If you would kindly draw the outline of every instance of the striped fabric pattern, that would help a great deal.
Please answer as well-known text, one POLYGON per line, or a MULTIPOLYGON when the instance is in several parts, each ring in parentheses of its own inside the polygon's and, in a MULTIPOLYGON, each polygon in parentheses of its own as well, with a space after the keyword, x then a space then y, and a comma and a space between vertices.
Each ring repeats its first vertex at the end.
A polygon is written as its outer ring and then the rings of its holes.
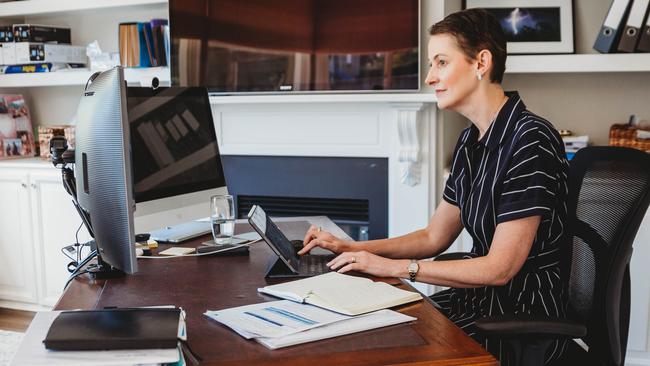
MULTIPOLYGON (((473 125, 462 132, 455 149, 451 171, 444 190, 443 199, 460 208, 462 223, 473 239, 473 247, 468 257, 485 256, 489 251, 497 224, 513 220, 538 215, 542 218, 528 258, 519 273, 505 286, 462 289, 453 288, 435 294, 431 297, 451 320, 503 361, 503 347, 499 342, 486 340, 476 333, 474 321, 482 316, 517 313, 523 313, 565 317, 566 293, 562 285, 559 259, 560 245, 566 245, 565 230, 567 220, 568 164, 561 138, 551 123, 528 111, 517 92, 507 92, 508 100, 484 136, 478 141, 479 130, 473 125)), ((546 356, 549 362, 560 356, 565 346, 564 342, 556 342, 546 356)))

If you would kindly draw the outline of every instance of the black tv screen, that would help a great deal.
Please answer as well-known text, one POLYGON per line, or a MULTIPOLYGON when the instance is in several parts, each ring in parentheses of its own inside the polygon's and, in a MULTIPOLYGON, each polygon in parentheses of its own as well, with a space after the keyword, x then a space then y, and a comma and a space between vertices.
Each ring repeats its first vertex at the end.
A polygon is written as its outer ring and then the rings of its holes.
POLYGON ((170 0, 171 62, 172 84, 178 86, 206 86, 211 93, 347 91, 414 91, 419 89, 419 0, 170 0))

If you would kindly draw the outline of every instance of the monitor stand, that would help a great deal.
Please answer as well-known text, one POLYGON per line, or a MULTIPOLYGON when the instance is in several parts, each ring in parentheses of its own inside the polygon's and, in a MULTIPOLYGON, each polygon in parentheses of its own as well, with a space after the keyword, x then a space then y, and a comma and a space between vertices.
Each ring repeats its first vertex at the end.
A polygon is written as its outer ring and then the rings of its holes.
POLYGON ((89 265, 87 269, 88 274, 95 279, 105 279, 118 278, 124 276, 125 272, 122 271, 111 266, 107 263, 101 259, 101 257, 98 252, 97 257, 97 264, 89 265))

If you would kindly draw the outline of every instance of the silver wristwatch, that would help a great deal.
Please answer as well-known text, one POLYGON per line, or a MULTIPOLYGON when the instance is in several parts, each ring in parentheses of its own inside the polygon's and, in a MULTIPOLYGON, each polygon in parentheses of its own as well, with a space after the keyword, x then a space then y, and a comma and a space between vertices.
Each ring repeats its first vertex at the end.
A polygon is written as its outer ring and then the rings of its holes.
POLYGON ((409 263, 408 268, 409 278, 411 282, 415 282, 415 279, 419 270, 419 265, 417 261, 418 260, 412 259, 410 265, 409 263))

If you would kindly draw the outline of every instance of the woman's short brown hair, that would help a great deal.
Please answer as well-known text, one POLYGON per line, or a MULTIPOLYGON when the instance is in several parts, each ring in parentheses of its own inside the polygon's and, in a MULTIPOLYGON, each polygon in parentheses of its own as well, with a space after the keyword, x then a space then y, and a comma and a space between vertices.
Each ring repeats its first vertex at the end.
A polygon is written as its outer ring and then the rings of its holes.
POLYGON ((484 9, 472 8, 453 13, 447 16, 442 20, 434 24, 429 30, 429 35, 448 34, 453 36, 462 51, 470 60, 474 60, 481 50, 486 49, 490 51, 492 55, 493 67, 490 74, 490 78, 491 82, 501 83, 504 75, 506 58, 507 56, 505 35, 497 19, 491 14, 484 9))

